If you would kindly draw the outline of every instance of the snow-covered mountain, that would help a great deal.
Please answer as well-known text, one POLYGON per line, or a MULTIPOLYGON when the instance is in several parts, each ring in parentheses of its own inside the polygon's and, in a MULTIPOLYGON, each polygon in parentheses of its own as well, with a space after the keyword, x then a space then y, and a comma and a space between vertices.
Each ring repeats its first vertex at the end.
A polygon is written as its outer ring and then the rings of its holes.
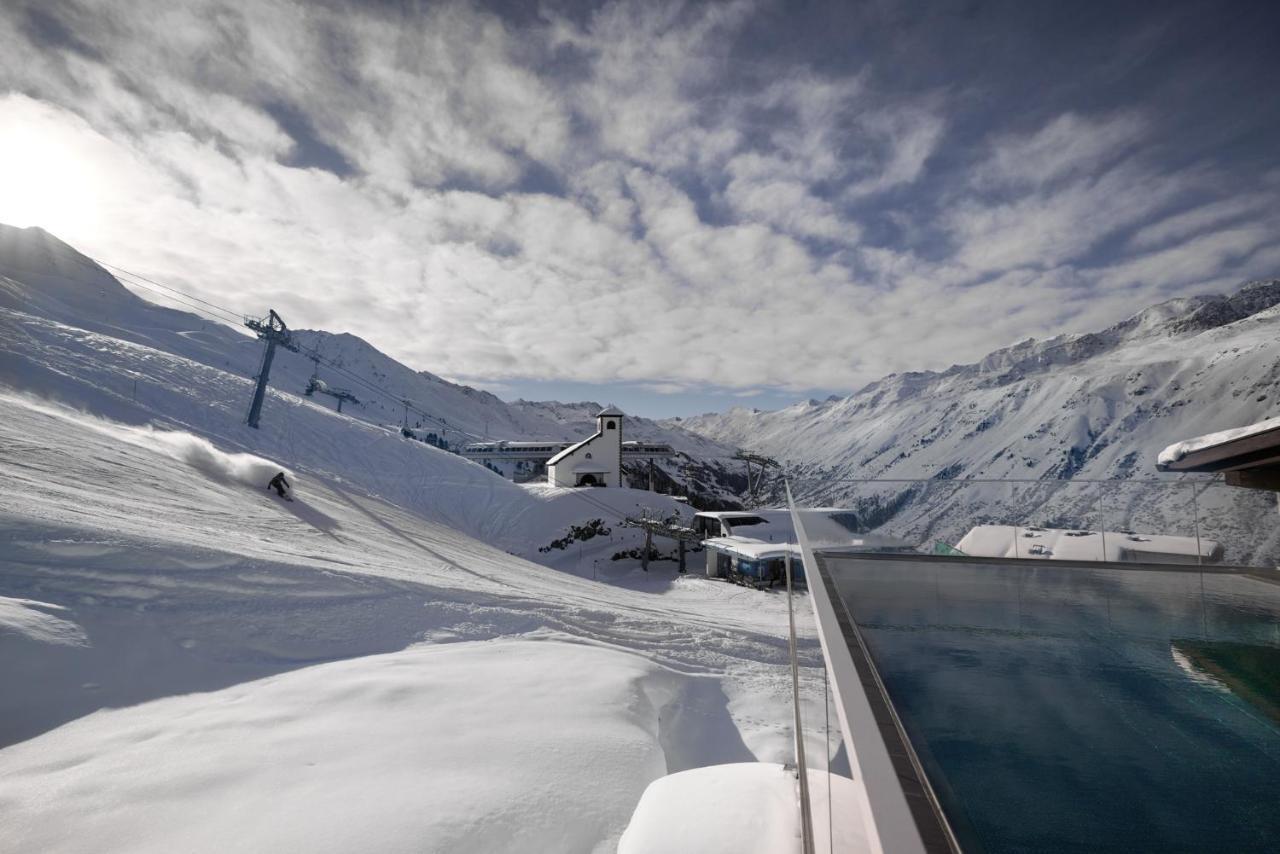
MULTIPOLYGON (((888 376, 847 397, 810 401, 772 412, 741 408, 671 422, 720 442, 740 446, 784 460, 798 499, 863 506, 871 522, 889 521, 940 538, 953 537, 968 524, 1005 517, 1014 522, 1043 521, 1065 514, 1075 522, 1190 534, 1194 525, 1189 494, 1155 471, 1156 456, 1168 443, 1216 430, 1252 423, 1280 413, 1280 280, 1250 282, 1233 294, 1176 299, 1157 305, 1100 332, 1026 341, 994 352, 978 363, 888 376), (958 483, 980 479, 1028 479, 1054 482, 1020 488, 958 483), (854 484, 850 479, 921 479, 933 484, 854 484), (1092 479, 1129 481, 1132 486, 1084 486, 1092 479), (1056 483, 1073 480, 1070 490, 1056 483)), ((1228 556, 1244 560, 1274 536, 1274 524, 1256 536, 1243 530, 1275 501, 1271 495, 1204 487, 1197 510, 1229 541, 1252 543, 1228 556)))
MULTIPOLYGON (((794 491, 803 502, 858 505, 869 523, 889 522, 954 543, 971 523, 1045 521, 1190 534, 1198 512, 1226 539, 1256 516, 1263 496, 1208 489, 1190 513, 1182 493, 1155 484, 1154 457, 1167 443, 1275 415, 1280 371, 1271 344, 1280 322, 1280 281, 1251 282, 1232 295, 1182 298, 1159 304, 1100 332, 1020 342, 973 364, 888 376, 845 398, 813 400, 773 412, 743 409, 685 419, 627 419, 627 437, 671 443, 679 456, 660 464, 659 488, 690 495, 698 506, 725 507, 740 501, 746 487, 741 464, 730 459, 735 448, 746 447, 785 460, 794 491), (972 482, 983 479, 1024 479, 1055 484, 1002 496, 972 482), (1101 503, 1082 483, 1096 479, 1130 481, 1132 488, 1107 487, 1101 503), (936 486, 850 483, 850 479, 927 480, 936 486), (952 483, 944 498, 936 483, 952 483)), ((514 402, 407 367, 353 335, 299 329, 295 339, 341 369, 280 349, 271 373, 273 390, 299 396, 315 374, 330 387, 350 389, 362 402, 345 406, 344 415, 379 426, 399 426, 406 412, 399 400, 411 400, 410 428, 452 446, 484 438, 576 440, 588 434, 601 403, 514 402)), ((247 378, 256 373, 262 346, 241 329, 154 304, 136 296, 95 263, 42 230, 0 227, 0 305, 165 352, 247 378)), ((1263 545, 1253 538, 1237 559, 1253 554, 1263 545)), ((332 400, 316 395, 314 405, 332 408, 332 400)), ((781 500, 779 481, 766 501, 781 500)))
MULTIPOLYGON (((355 335, 314 330, 290 330, 304 352, 277 349, 271 375, 272 389, 303 395, 313 374, 331 388, 349 390, 360 402, 344 406, 344 415, 375 424, 400 426, 406 414, 414 433, 453 448, 477 440, 577 440, 591 434, 601 403, 505 402, 489 392, 450 382, 431 373, 407 367, 355 335), (308 358, 313 351, 340 370, 308 358), (406 410, 401 401, 408 400, 414 408, 406 410)), ((262 346, 245 331, 195 314, 159 306, 134 294, 105 269, 44 230, 0 225, 0 305, 177 355, 246 377, 256 375, 262 346)), ((677 457, 660 463, 659 489, 689 495, 696 507, 736 507, 744 484, 740 464, 730 461, 734 449, 674 425, 629 416, 625 423, 626 438, 668 443, 677 450, 677 457)), ((334 401, 318 394, 314 401, 332 407, 334 401)))

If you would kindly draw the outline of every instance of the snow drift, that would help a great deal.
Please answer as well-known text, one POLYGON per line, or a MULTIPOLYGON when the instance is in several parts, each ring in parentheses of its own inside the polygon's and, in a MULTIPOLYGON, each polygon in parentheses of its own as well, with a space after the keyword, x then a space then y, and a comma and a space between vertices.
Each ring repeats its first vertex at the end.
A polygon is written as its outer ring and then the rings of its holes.
POLYGON ((26 599, 19 599, 0 596, 0 637, 15 636, 39 643, 68 646, 85 646, 89 641, 80 626, 65 617, 67 609, 53 604, 26 599))
POLYGON ((177 696, 126 709, 105 710, 3 751, 0 800, 5 805, 0 852, 78 852, 367 851, 602 852, 611 851, 646 783, 665 773, 656 710, 645 698, 643 684, 657 669, 638 655, 573 643, 501 640, 412 647, 401 652, 322 665, 205 694, 177 696))
MULTIPOLYGON (((768 854, 799 850, 800 830, 797 775, 793 771, 773 763, 738 763, 704 767, 662 777, 648 785, 618 846, 618 854, 667 854, 683 850, 703 854, 768 854)), ((808 771, 814 819, 815 850, 854 853, 871 850, 857 812, 851 809, 832 810, 831 802, 842 806, 858 801, 857 785, 853 780, 818 770, 808 771)))

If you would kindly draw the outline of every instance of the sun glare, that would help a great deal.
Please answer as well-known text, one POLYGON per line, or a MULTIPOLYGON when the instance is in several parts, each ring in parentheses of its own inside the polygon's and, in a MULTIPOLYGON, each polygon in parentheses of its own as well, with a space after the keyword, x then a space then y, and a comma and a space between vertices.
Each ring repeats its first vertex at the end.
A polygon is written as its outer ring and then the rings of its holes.
POLYGON ((99 182, 87 158, 56 130, 33 122, 0 122, 0 223, 21 227, 39 226, 65 239, 89 237, 99 215, 99 182))

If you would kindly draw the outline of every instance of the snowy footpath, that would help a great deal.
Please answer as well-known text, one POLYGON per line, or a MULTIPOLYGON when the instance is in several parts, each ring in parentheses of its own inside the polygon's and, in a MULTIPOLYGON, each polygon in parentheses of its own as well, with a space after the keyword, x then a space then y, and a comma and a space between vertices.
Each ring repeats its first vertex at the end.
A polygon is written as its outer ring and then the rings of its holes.
MULTIPOLYGON (((240 424, 249 381, 170 353, 15 312, 0 312, 0 647, 0 851, 613 851, 647 785, 666 774, 727 762, 786 762, 791 754, 785 599, 687 575, 660 561, 647 573, 612 554, 635 545, 623 529, 562 551, 538 552, 570 525, 635 511, 658 498, 629 490, 592 490, 590 505, 567 491, 521 489, 469 462, 290 395, 272 393, 260 433, 240 424), (297 501, 285 503, 266 491, 266 479, 283 468, 297 485, 297 501)), ((818 661, 807 609, 800 608, 806 664, 818 661)))

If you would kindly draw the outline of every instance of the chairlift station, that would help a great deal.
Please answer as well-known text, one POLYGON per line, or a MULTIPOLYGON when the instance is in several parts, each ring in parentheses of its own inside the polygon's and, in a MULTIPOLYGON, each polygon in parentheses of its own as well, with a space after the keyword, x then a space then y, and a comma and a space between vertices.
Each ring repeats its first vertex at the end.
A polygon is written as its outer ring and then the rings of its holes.
POLYGON ((509 463, 531 471, 536 475, 544 471, 549 485, 565 487, 624 487, 622 465, 624 461, 648 462, 651 466, 656 459, 674 457, 675 451, 669 444, 622 440, 624 413, 612 406, 604 409, 596 417, 596 430, 591 436, 577 442, 559 440, 537 441, 503 441, 472 443, 463 447, 459 453, 464 457, 482 463, 509 463))

